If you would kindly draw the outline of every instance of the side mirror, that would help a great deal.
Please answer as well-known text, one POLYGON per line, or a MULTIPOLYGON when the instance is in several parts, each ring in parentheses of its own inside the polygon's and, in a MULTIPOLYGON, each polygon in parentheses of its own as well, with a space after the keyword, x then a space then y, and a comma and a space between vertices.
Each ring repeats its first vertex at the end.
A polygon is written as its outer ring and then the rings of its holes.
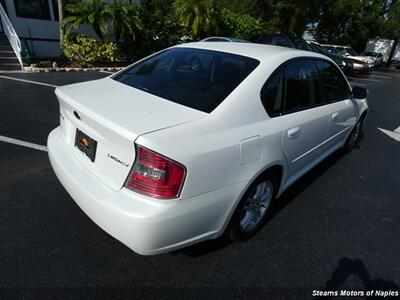
POLYGON ((364 88, 358 86, 354 86, 352 89, 352 95, 354 99, 364 99, 366 98, 368 94, 368 90, 364 88))

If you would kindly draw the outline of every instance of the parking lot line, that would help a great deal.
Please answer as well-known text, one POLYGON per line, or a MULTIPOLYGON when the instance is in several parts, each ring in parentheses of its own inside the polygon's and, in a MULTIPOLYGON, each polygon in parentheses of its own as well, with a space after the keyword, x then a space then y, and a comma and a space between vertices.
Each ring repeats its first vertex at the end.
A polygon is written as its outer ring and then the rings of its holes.
POLYGON ((21 73, 25 74, 29 73, 29 72, 22 70, 2 70, 1 69, 0 74, 21 74, 21 73))
POLYGON ((370 75, 370 77, 382 78, 387 79, 391 79, 393 78, 389 76, 375 75, 370 75))
POLYGON ((0 141, 3 142, 21 146, 33 149, 42 151, 47 152, 47 147, 45 146, 40 145, 23 141, 7 137, 3 136, 0 135, 0 141))
POLYGON ((56 85, 49 84, 41 82, 34 81, 18 78, 11 77, 2 75, 0 75, 0 78, 11 80, 24 82, 34 84, 40 85, 47 86, 55 88, 59 87, 56 85))
POLYGON ((350 85, 357 85, 362 86, 366 86, 367 84, 360 83, 354 82, 350 82, 350 85))
POLYGON ((384 129, 377 127, 378 131, 379 130, 391 138, 398 142, 400 142, 400 134, 397 130, 399 129, 397 129, 394 131, 392 131, 384 129))
POLYGON ((382 82, 380 80, 365 78, 352 78, 350 79, 354 79, 354 81, 362 80, 366 81, 377 82, 382 82))

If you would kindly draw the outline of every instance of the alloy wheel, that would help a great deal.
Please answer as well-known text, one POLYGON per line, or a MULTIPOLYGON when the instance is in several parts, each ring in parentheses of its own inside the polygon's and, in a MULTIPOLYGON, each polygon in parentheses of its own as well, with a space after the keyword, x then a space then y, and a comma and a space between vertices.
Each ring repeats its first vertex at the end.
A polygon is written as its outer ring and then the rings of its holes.
POLYGON ((267 211, 273 197, 273 183, 269 180, 264 180, 259 183, 250 194, 243 206, 240 218, 240 228, 242 232, 248 232, 253 230, 259 225, 267 211))

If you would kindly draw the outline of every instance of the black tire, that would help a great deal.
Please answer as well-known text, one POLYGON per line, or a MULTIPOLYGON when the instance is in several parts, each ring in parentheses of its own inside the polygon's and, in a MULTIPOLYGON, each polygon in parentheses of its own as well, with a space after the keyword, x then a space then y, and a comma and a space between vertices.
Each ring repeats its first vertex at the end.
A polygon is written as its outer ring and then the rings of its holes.
POLYGON ((244 241, 250 238, 262 227, 266 220, 269 214, 270 210, 271 204, 275 198, 277 192, 279 187, 279 181, 278 176, 270 172, 264 174, 254 181, 251 185, 247 190, 240 201, 232 217, 225 233, 228 238, 233 241, 244 241), (243 214, 246 213, 244 207, 247 202, 252 194, 254 195, 258 186, 264 182, 268 182, 272 183, 272 192, 271 190, 272 197, 269 202, 263 215, 255 227, 249 230, 244 230, 241 222, 243 219, 243 214))
POLYGON ((343 147, 344 152, 347 153, 351 152, 357 144, 359 140, 360 136, 362 132, 362 128, 364 119, 364 117, 361 117, 354 127, 351 133, 347 139, 343 147))

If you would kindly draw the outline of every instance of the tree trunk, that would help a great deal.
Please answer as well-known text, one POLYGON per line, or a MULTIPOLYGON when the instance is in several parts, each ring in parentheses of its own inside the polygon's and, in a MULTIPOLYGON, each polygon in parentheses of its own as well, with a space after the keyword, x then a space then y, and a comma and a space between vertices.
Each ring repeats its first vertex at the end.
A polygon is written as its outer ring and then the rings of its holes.
POLYGON ((58 6, 59 22, 60 40, 60 46, 62 45, 63 41, 64 33, 64 29, 62 25, 63 15, 63 0, 57 0, 58 6))

